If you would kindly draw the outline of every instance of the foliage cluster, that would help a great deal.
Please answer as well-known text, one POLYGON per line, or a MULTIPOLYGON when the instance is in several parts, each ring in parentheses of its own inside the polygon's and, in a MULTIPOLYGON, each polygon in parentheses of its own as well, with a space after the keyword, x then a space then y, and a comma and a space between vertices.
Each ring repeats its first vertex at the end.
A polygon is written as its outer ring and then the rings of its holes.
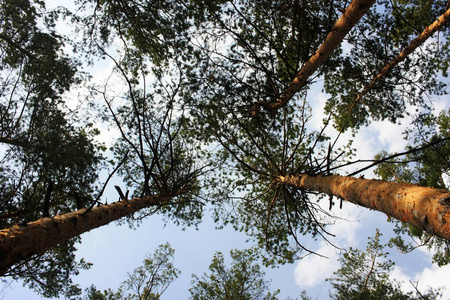
MULTIPOLYGON (((125 219, 132 227, 149 214, 160 213, 169 221, 187 226, 200 223, 205 205, 211 205, 218 228, 230 223, 236 229, 247 233, 263 251, 261 260, 267 265, 290 262, 314 251, 305 247, 305 237, 328 240, 327 225, 333 222, 333 200, 315 192, 285 186, 277 179, 287 175, 331 175, 351 163, 353 153, 352 141, 341 142, 341 132, 352 129, 354 134, 373 120, 386 120, 396 123, 408 115, 405 108, 414 106, 420 114, 414 119, 415 129, 405 136, 412 143, 405 160, 397 160, 384 153, 375 158, 376 174, 387 180, 400 180, 431 187, 447 188, 444 175, 449 172, 449 112, 433 118, 431 97, 446 94, 446 86, 440 76, 447 76, 449 63, 449 25, 442 27, 436 39, 430 39, 382 78, 360 99, 359 94, 413 39, 445 11, 446 1, 398 0, 379 0, 354 27, 325 63, 313 74, 287 104, 274 112, 260 103, 275 104, 322 43, 349 4, 343 0, 291 1, 205 0, 182 1, 164 0, 78 0, 73 11, 63 6, 49 11, 42 0, 4 0, 0 5, 0 227, 23 226, 34 220, 104 203, 102 196, 109 180, 116 175, 124 181, 126 194, 135 197, 156 194, 174 195, 172 200, 143 210, 125 219), (328 97, 325 106, 326 117, 318 131, 313 129, 309 93, 314 84, 321 84, 328 97), (100 58, 110 60, 114 66, 110 76, 101 84, 90 82, 82 68, 100 58), (98 141, 100 120, 116 135, 108 148, 98 141), (87 97, 74 104, 72 95, 77 87, 88 88, 87 97), (69 24, 73 32, 58 32, 58 22, 69 24), (99 110, 78 112, 70 107, 82 107, 87 104, 99 110), (110 173, 103 183, 98 180, 101 170, 110 173), (332 124, 338 131, 329 136, 324 133, 332 124)), ((75 261, 75 238, 43 254, 37 255, 11 269, 7 275, 20 279, 46 297, 63 294, 68 297, 81 293, 71 282, 69 276, 90 265, 83 260, 75 261)), ((398 225, 396 244, 406 251, 415 247, 403 241, 401 234, 409 234, 437 249, 435 260, 441 265, 448 263, 448 243, 414 228, 398 225)), ((262 274, 259 268, 245 264, 248 253, 232 252, 233 259, 258 276, 262 274)), ((225 272, 222 255, 217 254, 211 267, 213 273, 225 272)), ((257 276, 254 294, 265 294, 266 282, 257 276)), ((166 245, 155 259, 174 255, 166 245)), ((396 293, 397 287, 381 285, 379 291, 396 293)), ((197 278, 193 291, 212 278, 197 278)), ((357 253, 350 251, 346 259, 362 260, 357 253)), ((143 280, 143 269, 135 274, 133 281, 143 280)), ((380 275, 373 280, 384 285, 386 275, 380 275)), ((172 267, 166 275, 168 281, 177 273, 172 267)), ((379 247, 374 239, 372 248, 379 247)), ((379 267, 389 269, 389 264, 379 267)))

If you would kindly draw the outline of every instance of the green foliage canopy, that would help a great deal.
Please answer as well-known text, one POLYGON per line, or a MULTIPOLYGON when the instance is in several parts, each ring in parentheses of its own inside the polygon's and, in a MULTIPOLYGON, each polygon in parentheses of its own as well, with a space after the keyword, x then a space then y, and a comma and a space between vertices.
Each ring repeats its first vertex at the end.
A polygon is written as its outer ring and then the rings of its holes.
MULTIPOLYGON (((63 53, 64 38, 55 32, 56 15, 45 10, 44 1, 2 1, 0 5, 0 46, 1 50, 0 73, 1 82, 0 101, 0 139, 1 147, 0 178, 2 179, 0 191, 0 224, 2 228, 18 224, 23 225, 30 221, 74 210, 92 204, 99 169, 101 163, 103 146, 93 141, 98 131, 85 123, 80 127, 75 125, 78 120, 71 117, 63 99, 63 94, 80 81, 81 77, 77 75, 78 62, 63 53)), ((82 260, 77 262, 73 253, 75 249, 74 244, 79 239, 74 239, 58 246, 47 253, 35 256, 11 269, 6 275, 16 278, 22 278, 26 284, 48 298, 63 294, 69 297, 81 291, 71 283, 70 276, 90 266, 82 260)))

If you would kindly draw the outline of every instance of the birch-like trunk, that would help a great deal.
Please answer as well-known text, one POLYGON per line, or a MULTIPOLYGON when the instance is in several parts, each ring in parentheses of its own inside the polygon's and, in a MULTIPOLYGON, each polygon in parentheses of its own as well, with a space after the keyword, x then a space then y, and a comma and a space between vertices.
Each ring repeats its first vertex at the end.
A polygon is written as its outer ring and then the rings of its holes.
POLYGON ((10 228, 0 230, 0 275, 6 273, 8 268, 21 260, 29 257, 35 254, 39 254, 60 243, 66 241, 83 233, 107 224, 111 222, 150 206, 163 204, 168 202, 173 196, 148 195, 141 198, 120 201, 112 204, 95 207, 89 210, 84 208, 77 211, 64 214, 49 218, 43 218, 27 224, 23 226, 16 225, 10 228))
POLYGON ((259 102, 255 104, 255 109, 259 108, 259 106, 263 106, 271 110, 276 111, 285 105, 299 90, 302 87, 306 84, 307 80, 328 58, 335 49, 340 45, 344 38, 348 33, 368 10, 375 2, 375 0, 353 0, 341 17, 338 19, 322 44, 318 49, 304 65, 292 82, 287 88, 279 99, 275 103, 259 102))
POLYGON ((393 182, 378 180, 372 180, 334 175, 326 176, 317 176, 299 175, 297 176, 281 176, 277 179, 281 184, 285 184, 297 188, 320 192, 343 199, 349 202, 382 212, 401 221, 406 222, 424 230, 434 235, 450 240, 450 192, 446 190, 440 190, 432 188, 422 187, 410 184, 393 182))

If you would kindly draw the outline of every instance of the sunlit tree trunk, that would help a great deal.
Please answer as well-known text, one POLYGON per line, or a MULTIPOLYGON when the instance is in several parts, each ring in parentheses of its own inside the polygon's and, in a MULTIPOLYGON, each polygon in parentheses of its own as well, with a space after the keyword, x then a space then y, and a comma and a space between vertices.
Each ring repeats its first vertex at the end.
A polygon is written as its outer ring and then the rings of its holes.
POLYGON ((17 225, 6 229, 0 230, 0 275, 5 273, 9 267, 23 259, 27 258, 35 254, 42 253, 51 247, 98 227, 102 226, 138 211, 144 208, 156 205, 161 205, 168 202, 173 196, 148 195, 141 198, 120 201, 112 204, 95 207, 89 210, 85 208, 69 213, 60 215, 50 218, 42 218, 36 221, 20 226, 17 225))
POLYGON ((359 178, 334 175, 328 176, 317 176, 299 175, 297 176, 282 176, 278 178, 279 182, 293 187, 320 192, 343 199, 349 202, 382 212, 399 220, 409 223, 430 233, 441 237, 450 240, 450 191, 417 186, 412 184, 392 182, 379 180, 371 180, 359 178))
POLYGON ((271 110, 277 110, 285 105, 301 87, 305 85, 308 79, 328 58, 335 49, 338 48, 344 38, 348 33, 368 10, 375 2, 375 0, 353 0, 343 14, 336 22, 325 40, 319 48, 304 65, 292 82, 277 101, 276 103, 258 102, 255 108, 256 110, 259 106, 263 106, 271 110))
POLYGON ((405 59, 410 54, 417 48, 421 45, 430 37, 437 31, 439 30, 450 21, 450 9, 449 9, 429 26, 416 38, 406 47, 401 51, 399 55, 386 65, 374 79, 361 91, 354 103, 356 103, 373 88, 375 84, 381 80, 387 74, 397 65, 405 59))

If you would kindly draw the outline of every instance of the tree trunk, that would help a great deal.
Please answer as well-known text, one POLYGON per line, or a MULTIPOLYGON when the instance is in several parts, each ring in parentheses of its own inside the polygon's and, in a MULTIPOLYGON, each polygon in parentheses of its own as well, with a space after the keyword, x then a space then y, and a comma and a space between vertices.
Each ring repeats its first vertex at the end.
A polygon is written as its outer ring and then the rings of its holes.
POLYGON ((60 243, 66 241, 83 233, 104 225, 145 208, 154 205, 160 205, 168 202, 174 196, 149 195, 141 198, 137 198, 130 200, 125 200, 108 205, 104 205, 89 209, 84 208, 77 211, 64 214, 49 218, 42 218, 36 221, 28 223, 24 226, 20 226, 16 225, 10 228, 0 230, 0 275, 5 274, 9 267, 23 259, 27 258, 35 254, 39 254, 60 243))
POLYGON ((320 192, 343 199, 349 202, 382 212, 401 221, 409 223, 430 233, 441 237, 450 240, 450 192, 445 190, 441 190, 413 185, 405 183, 400 183, 378 180, 372 180, 334 175, 328 176, 317 176, 299 175, 297 176, 280 176, 277 180, 281 183, 297 188, 320 192))
POLYGON ((23 147, 25 148, 30 146, 29 142, 27 141, 5 137, 0 137, 0 144, 6 144, 23 147))
POLYGON ((255 104, 255 110, 262 106, 270 110, 275 111, 284 106, 299 90, 302 87, 306 84, 307 80, 328 58, 331 54, 341 43, 344 38, 348 33, 368 10, 375 2, 375 0, 353 0, 343 14, 336 22, 323 43, 310 59, 306 62, 293 81, 287 88, 281 97, 274 103, 270 103, 262 101, 255 104))
POLYGON ((397 65, 402 61, 418 47, 422 44, 437 31, 450 21, 450 9, 449 9, 429 26, 416 38, 406 47, 402 50, 400 54, 385 66, 381 71, 360 93, 352 106, 352 107, 365 95, 373 88, 375 84, 379 81, 387 74, 397 65))

